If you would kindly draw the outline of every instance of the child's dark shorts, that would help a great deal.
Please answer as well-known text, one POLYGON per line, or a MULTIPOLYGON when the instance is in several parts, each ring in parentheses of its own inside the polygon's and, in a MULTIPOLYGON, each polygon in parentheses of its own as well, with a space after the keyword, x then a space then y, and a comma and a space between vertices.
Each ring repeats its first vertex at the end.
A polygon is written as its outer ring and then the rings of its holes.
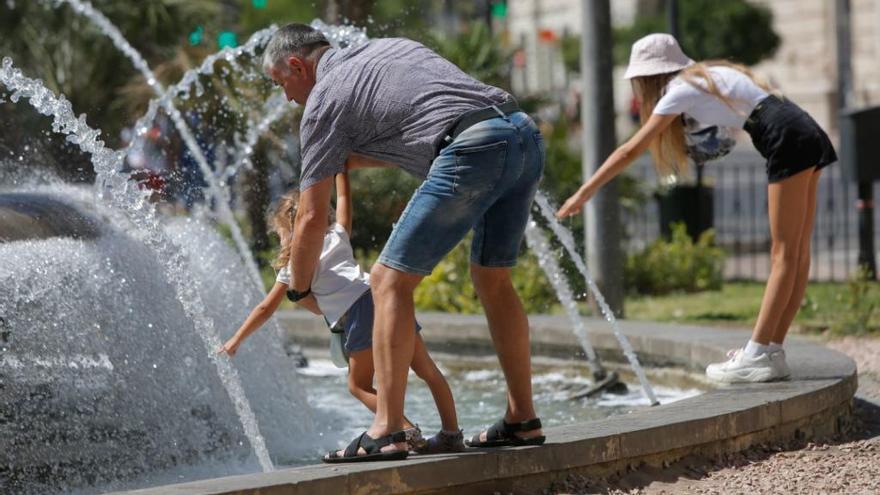
MULTIPOLYGON (((371 291, 367 290, 349 309, 343 317, 341 321, 345 334, 345 349, 349 354, 372 347, 372 331, 374 319, 374 305, 371 291)), ((415 325, 416 332, 420 331, 421 327, 416 320, 415 325)))
POLYGON ((805 170, 814 168, 821 169, 837 160, 837 155, 827 135, 821 128, 805 111, 789 100, 770 95, 760 102, 752 112, 746 121, 744 128, 751 137, 755 147, 767 161, 766 167, 769 183, 778 182, 805 170))

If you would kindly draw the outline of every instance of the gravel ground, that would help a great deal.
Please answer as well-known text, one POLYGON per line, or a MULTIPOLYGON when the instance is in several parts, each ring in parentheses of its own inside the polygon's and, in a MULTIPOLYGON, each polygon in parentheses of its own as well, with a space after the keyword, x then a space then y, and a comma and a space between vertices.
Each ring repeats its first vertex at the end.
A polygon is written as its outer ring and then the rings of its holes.
POLYGON ((750 494, 880 494, 880 339, 847 338, 830 342, 828 346, 851 356, 857 363, 859 371, 859 387, 855 404, 855 421, 851 428, 839 437, 813 443, 794 442, 786 445, 756 447, 745 452, 713 459, 690 456, 663 469, 646 467, 606 480, 574 478, 550 488, 546 493, 555 495, 582 494, 640 495, 683 494, 750 494))

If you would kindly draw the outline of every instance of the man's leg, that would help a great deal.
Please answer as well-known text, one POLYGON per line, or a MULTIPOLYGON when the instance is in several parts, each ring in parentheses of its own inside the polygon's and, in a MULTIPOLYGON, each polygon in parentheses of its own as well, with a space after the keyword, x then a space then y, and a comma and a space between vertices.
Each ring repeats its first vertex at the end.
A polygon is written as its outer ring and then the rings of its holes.
MULTIPOLYGON (((528 320, 520 299, 512 284, 510 276, 510 268, 492 268, 471 264, 471 274, 474 286, 485 312, 493 341, 508 387, 508 404, 504 419, 509 423, 522 422, 536 417, 532 399, 529 330, 528 320)), ((524 438, 539 436, 543 434, 540 429, 531 431, 514 433, 524 438)), ((485 431, 481 435, 481 440, 485 442, 485 431)))
MULTIPOLYGON (((377 263, 371 271, 370 279, 375 308, 375 316, 373 330, 373 360, 375 368, 377 395, 377 407, 374 422, 367 432, 370 437, 377 438, 402 430, 404 426, 404 401, 408 375, 413 356, 415 340, 415 315, 413 297, 413 292, 423 276, 399 271, 377 263)), ((406 442, 388 445, 382 450, 407 449, 406 442)))

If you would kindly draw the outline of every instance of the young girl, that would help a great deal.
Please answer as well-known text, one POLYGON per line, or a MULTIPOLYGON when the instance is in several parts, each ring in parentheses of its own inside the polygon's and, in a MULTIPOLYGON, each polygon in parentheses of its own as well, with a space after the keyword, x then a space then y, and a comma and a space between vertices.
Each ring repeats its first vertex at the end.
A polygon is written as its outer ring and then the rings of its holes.
POLYGON ((672 35, 652 34, 634 43, 625 77, 632 80, 633 89, 641 104, 641 129, 627 142, 614 151, 589 180, 556 213, 561 218, 576 214, 600 187, 622 172, 635 159, 649 148, 660 174, 682 172, 686 166, 685 139, 682 122, 685 114, 704 125, 744 128, 763 157, 767 159, 769 221, 771 233, 771 271, 754 331, 744 348, 730 352, 728 361, 709 365, 706 372, 709 377, 722 382, 761 382, 787 378, 790 374, 782 345, 788 329, 798 310, 807 285, 810 263, 810 242, 816 207, 816 192, 821 169, 838 159, 826 134, 810 116, 792 102, 776 96, 744 67, 724 62, 695 62, 686 56, 672 35))
MULTIPOLYGON (((348 384, 350 392, 375 414, 376 408, 376 391, 373 387, 374 370, 372 356, 373 301, 369 285, 369 274, 362 271, 355 260, 350 242, 352 219, 351 199, 347 174, 340 174, 336 176, 337 200, 337 219, 329 219, 318 267, 311 285, 311 293, 296 300, 298 304, 315 314, 324 316, 330 328, 343 327, 349 370, 348 384)), ((420 337, 416 335, 415 353, 411 365, 412 369, 429 387, 441 417, 442 431, 425 442, 415 426, 407 420, 408 441, 413 449, 421 453, 454 452, 464 450, 463 436, 458 427, 453 396, 447 382, 429 355, 420 337)), ((289 266, 292 241, 291 237, 298 199, 296 193, 286 195, 280 200, 272 219, 272 227, 281 240, 281 249, 275 264, 279 271, 275 284, 264 300, 255 308, 235 334, 217 351, 233 357, 241 343, 273 314, 288 290, 291 277, 289 266)), ((325 462, 336 462, 340 457, 335 451, 324 458, 325 462)), ((371 460, 374 456, 358 456, 364 460, 371 460)), ((406 451, 396 453, 405 457, 406 451)), ((384 458, 389 453, 381 453, 384 458)))

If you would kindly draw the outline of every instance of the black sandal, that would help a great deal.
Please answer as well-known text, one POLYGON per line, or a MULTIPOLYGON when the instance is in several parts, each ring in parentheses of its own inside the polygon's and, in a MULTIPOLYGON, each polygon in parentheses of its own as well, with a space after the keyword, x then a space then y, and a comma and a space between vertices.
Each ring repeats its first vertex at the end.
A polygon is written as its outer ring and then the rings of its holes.
POLYGON ((407 458, 408 454, 408 450, 381 451, 382 448, 390 444, 406 442, 406 435, 404 431, 400 431, 381 437, 374 439, 367 435, 366 431, 348 445, 341 456, 335 451, 328 452, 328 455, 322 458, 322 461, 326 463, 338 463, 380 461, 402 460, 407 458), (361 455, 357 454, 360 448, 364 449, 367 454, 361 455))
POLYGON ((486 447, 517 446, 542 445, 545 441, 546 437, 542 435, 529 438, 523 438, 514 434, 518 432, 527 432, 537 430, 542 428, 540 419, 536 418, 522 422, 516 423, 507 423, 503 418, 486 430, 486 441, 480 441, 480 434, 476 435, 465 444, 469 447, 479 448, 486 447))

